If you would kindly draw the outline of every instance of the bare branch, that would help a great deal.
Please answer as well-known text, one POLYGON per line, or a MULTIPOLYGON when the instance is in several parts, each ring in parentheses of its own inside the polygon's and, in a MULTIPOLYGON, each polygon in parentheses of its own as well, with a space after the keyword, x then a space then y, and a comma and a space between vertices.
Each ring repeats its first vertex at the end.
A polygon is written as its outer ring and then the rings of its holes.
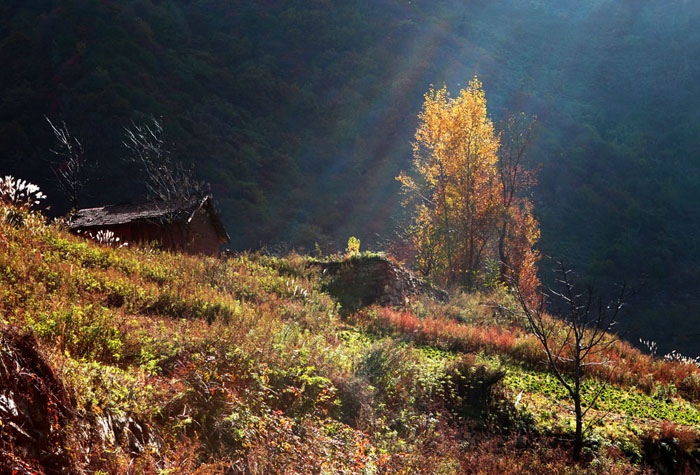
POLYGON ((45 118, 52 130, 56 139, 56 148, 50 150, 58 159, 53 163, 51 167, 60 189, 70 201, 73 209, 77 209, 80 192, 84 188, 88 181, 85 177, 85 162, 83 145, 79 140, 70 133, 64 120, 57 127, 46 115, 45 118))
POLYGON ((193 167, 187 167, 182 163, 173 160, 164 136, 164 130, 159 120, 151 116, 150 123, 140 124, 132 123, 131 127, 125 127, 125 137, 122 143, 131 153, 127 160, 140 166, 146 175, 146 188, 149 195, 154 198, 164 201, 169 201, 175 199, 189 199, 193 197, 200 196, 208 191, 206 185, 196 179, 193 167))
POLYGON ((522 294, 516 282, 511 282, 513 290, 531 330, 544 349, 550 370, 570 395, 574 402, 576 422, 575 455, 580 457, 583 441, 583 419, 594 405, 604 390, 605 386, 599 389, 588 404, 582 403, 582 380, 588 367, 602 367, 615 363, 609 359, 591 360, 594 356, 602 354, 613 345, 617 338, 610 334, 620 310, 632 295, 623 284, 617 298, 606 304, 590 285, 582 293, 577 291, 573 273, 560 259, 554 271, 557 276, 556 281, 562 289, 551 289, 542 295, 541 302, 548 302, 552 298, 561 303, 567 308, 566 313, 560 310, 558 319, 547 317, 544 307, 532 308, 522 294), (563 340, 557 340, 563 332, 554 332, 557 325, 566 329, 563 340), (545 323, 547 318, 552 318, 552 323, 547 329, 545 323))

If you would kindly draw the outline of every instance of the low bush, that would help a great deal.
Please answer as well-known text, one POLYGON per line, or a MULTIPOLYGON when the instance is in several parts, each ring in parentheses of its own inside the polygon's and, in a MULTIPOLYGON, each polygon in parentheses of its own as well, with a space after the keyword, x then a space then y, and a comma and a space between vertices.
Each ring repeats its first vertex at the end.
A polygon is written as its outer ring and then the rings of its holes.
POLYGON ((642 440, 645 459, 657 470, 661 473, 697 473, 696 469, 700 464, 700 434, 696 428, 691 428, 663 421, 660 426, 647 431, 642 436, 642 440))
POLYGON ((496 385, 502 381, 506 371, 498 367, 494 368, 485 364, 476 364, 472 355, 466 355, 450 361, 447 365, 443 382, 443 392, 446 407, 458 417, 464 419, 482 419, 494 405, 494 392, 496 385))

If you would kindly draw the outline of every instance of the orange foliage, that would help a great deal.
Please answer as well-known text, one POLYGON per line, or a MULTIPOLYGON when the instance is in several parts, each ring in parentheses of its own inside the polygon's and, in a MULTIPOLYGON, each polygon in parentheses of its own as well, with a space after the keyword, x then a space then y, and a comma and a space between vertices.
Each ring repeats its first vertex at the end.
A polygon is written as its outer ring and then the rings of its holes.
MULTIPOLYGON (((462 323, 445 316, 420 318, 408 311, 379 307, 373 307, 362 311, 351 317, 372 330, 383 333, 399 334, 421 344, 433 345, 451 351, 474 352, 482 351, 509 356, 528 365, 535 366, 544 362, 545 355, 540 345, 533 336, 519 327, 479 326, 462 323)), ((610 365, 588 366, 585 371, 601 380, 624 386, 636 386, 648 394, 652 393, 658 384, 673 384, 681 396, 694 401, 700 400, 700 368, 690 363, 674 361, 668 361, 643 354, 640 350, 623 341, 619 341, 606 349, 602 357, 614 363, 610 365)))
POLYGON ((405 206, 412 206, 414 223, 410 233, 410 247, 415 250, 415 264, 419 271, 432 276, 443 284, 458 283, 471 287, 491 278, 492 263, 500 262, 500 278, 514 277, 526 291, 533 292, 537 285, 535 264, 539 255, 531 249, 539 237, 539 228, 529 201, 519 196, 534 180, 534 174, 522 168, 522 146, 515 155, 507 153, 499 160, 500 138, 487 114, 485 94, 480 82, 476 78, 455 98, 451 98, 445 86, 438 90, 431 89, 426 95, 414 146, 416 178, 403 173, 397 177, 408 197, 405 206))
MULTIPOLYGON (((360 323, 364 323, 374 330, 395 332, 411 338, 418 343, 434 345, 450 350, 466 352, 476 352, 482 350, 494 353, 509 354, 514 356, 531 355, 534 359, 528 363, 536 364, 542 357, 541 352, 522 351, 523 346, 530 346, 525 342, 533 339, 516 327, 504 328, 497 326, 476 326, 464 324, 448 318, 419 318, 407 311, 399 311, 382 307, 376 307, 359 313, 354 316, 360 323)), ((531 348, 538 348, 533 340, 531 348)))
POLYGON ((533 248, 540 236, 539 224, 533 214, 531 203, 526 199, 516 199, 510 208, 505 208, 506 218, 504 222, 504 239, 502 261, 504 268, 501 276, 506 279, 511 278, 516 281, 523 295, 532 299, 537 293, 539 282, 537 275, 537 262, 540 256, 538 251, 533 248))
POLYGON ((540 238, 539 224, 533 213, 533 206, 529 199, 524 196, 527 191, 536 184, 536 171, 527 169, 524 165, 525 154, 533 133, 534 119, 531 120, 524 114, 509 117, 504 121, 499 152, 498 171, 499 182, 498 186, 501 198, 502 213, 498 241, 498 257, 501 263, 501 278, 505 281, 513 278, 525 296, 531 298, 535 296, 539 282, 536 275, 537 271, 536 265, 540 254, 532 248, 540 238))

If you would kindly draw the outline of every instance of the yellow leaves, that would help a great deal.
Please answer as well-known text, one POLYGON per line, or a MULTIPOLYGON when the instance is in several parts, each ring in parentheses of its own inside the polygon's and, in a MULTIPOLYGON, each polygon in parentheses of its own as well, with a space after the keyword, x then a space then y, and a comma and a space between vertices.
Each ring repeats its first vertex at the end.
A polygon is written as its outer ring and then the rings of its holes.
POLYGON ((487 116, 485 94, 479 81, 475 78, 466 89, 462 90, 457 98, 452 98, 445 87, 438 90, 431 89, 425 96, 425 103, 419 117, 421 124, 416 132, 414 149, 418 169, 424 177, 443 172, 451 177, 471 161, 488 165, 495 164, 499 141, 491 121, 487 116))
POLYGON ((417 188, 417 186, 414 180, 409 176, 402 172, 399 176, 395 177, 402 185, 405 189, 412 190, 417 188))
POLYGON ((487 115, 485 94, 480 82, 476 78, 456 97, 451 97, 445 86, 436 90, 432 88, 426 93, 423 108, 419 115, 420 123, 415 135, 414 152, 414 166, 420 182, 403 173, 397 177, 406 193, 419 199, 414 210, 415 228, 414 238, 420 264, 425 270, 445 269, 452 276, 459 272, 471 272, 478 264, 477 249, 482 248, 488 233, 486 229, 494 220, 498 202, 497 169, 499 138, 495 133, 493 124, 487 115))
MULTIPOLYGON (((503 248, 499 235, 509 217, 509 204, 504 203, 499 160, 500 137, 487 114, 487 101, 481 82, 476 78, 453 98, 445 87, 438 89, 431 88, 425 95, 413 146, 414 156, 414 175, 410 176, 402 172, 397 178, 408 198, 403 205, 413 207, 412 247, 416 250, 416 264, 419 270, 432 275, 445 283, 457 280, 470 286, 475 275, 483 269, 488 261, 500 260, 502 252, 496 248, 503 248)), ((528 208, 527 212, 515 213, 528 245, 534 244, 538 236, 537 224, 528 208)))
POLYGON ((359 254, 360 250, 360 244, 361 244, 359 239, 353 236, 351 236, 348 240, 346 251, 346 255, 349 256, 359 254))
MULTIPOLYGON (((474 192, 484 193, 493 186, 496 168, 499 139, 495 133, 493 124, 487 116, 485 95, 479 82, 475 79, 467 89, 461 91, 459 97, 451 98, 445 87, 436 91, 432 90, 427 94, 423 110, 419 116, 421 123, 416 133, 416 142, 414 148, 416 170, 422 177, 428 186, 436 188, 435 192, 449 195, 464 196, 474 192)), ((410 183, 403 179, 401 183, 410 183)))

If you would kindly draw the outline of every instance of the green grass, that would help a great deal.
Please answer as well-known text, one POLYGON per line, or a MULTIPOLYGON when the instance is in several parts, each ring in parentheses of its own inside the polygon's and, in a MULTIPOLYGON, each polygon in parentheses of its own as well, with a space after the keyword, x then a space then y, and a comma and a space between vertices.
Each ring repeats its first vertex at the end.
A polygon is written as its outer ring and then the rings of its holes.
MULTIPOLYGON (((623 388, 601 382, 594 379, 586 379, 582 385, 583 403, 586 408, 590 405, 595 394, 602 391, 592 408, 597 411, 623 417, 629 417, 647 422, 654 421, 662 421, 693 426, 700 426, 700 408, 696 405, 677 397, 665 397, 661 395, 653 397, 633 388, 623 388)), ((560 382, 552 374, 545 372, 540 372, 516 366, 510 366, 504 379, 504 386, 517 395, 521 390, 527 395, 534 395, 545 400, 567 404, 570 399, 566 390, 560 382)))
MULTIPOLYGON (((563 472, 575 462, 545 434, 554 401, 565 405, 566 396, 552 376, 523 363, 538 360, 537 349, 518 322, 493 310, 513 303, 503 288, 490 293, 457 295, 445 304, 420 299, 404 310, 372 308, 340 317, 338 302, 324 292, 321 277, 304 256, 293 255, 283 258, 244 253, 225 259, 186 256, 148 249, 102 247, 66 233, 59 225, 44 225, 39 217, 28 215, 20 227, 0 220, 0 324, 33 335, 47 362, 72 395, 71 412, 57 422, 62 436, 60 449, 85 470, 122 473, 131 466, 148 473, 167 466, 166 472, 215 472, 236 466, 272 473, 287 469, 303 473, 456 473, 468 469, 477 458, 486 473, 499 473, 504 465, 537 474, 544 465, 563 472), (524 465, 502 453, 499 446, 511 446, 522 436, 537 437, 521 455, 524 465), (139 452, 128 446, 133 423, 148 433, 139 452), (513 409, 513 396, 522 390, 526 396, 520 410, 513 409), (105 423, 119 437, 104 439, 105 423), (535 420, 534 434, 522 421, 535 420)), ((633 388, 628 379, 607 387, 596 409, 650 427, 662 421, 699 426, 700 409, 682 398, 668 380, 655 380, 651 371, 652 392, 633 388)), ((601 436, 641 452, 641 434, 599 431, 601 436)), ((683 379, 694 375, 687 368, 673 367, 683 379)), ((595 456, 600 460, 611 460, 602 449, 595 456)), ((0 412, 0 432, 9 425, 0 412)), ((637 363, 649 366, 648 361, 635 355, 637 363)), ((592 390, 600 384, 594 379, 588 383, 592 390)), ((571 431, 564 423, 556 430, 571 431)))

